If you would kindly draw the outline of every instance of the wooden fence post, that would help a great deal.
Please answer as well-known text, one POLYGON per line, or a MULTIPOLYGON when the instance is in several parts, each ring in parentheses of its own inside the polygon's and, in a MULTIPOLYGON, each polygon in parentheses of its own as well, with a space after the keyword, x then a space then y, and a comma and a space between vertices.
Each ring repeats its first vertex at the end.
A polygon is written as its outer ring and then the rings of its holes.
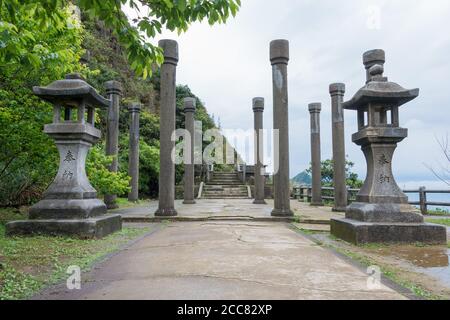
POLYGON ((427 204, 426 189, 425 187, 420 187, 419 192, 420 209, 423 215, 429 214, 428 213, 427 204))

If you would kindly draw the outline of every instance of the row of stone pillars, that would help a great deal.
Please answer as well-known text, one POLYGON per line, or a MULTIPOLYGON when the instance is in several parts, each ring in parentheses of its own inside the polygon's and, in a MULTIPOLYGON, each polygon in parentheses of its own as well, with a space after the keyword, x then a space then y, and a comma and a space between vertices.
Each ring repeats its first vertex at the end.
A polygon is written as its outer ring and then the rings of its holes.
MULTIPOLYGON (((106 145, 105 152, 107 156, 113 156, 113 161, 109 168, 110 172, 118 172, 119 132, 120 99, 123 92, 123 88, 121 83, 117 81, 109 81, 105 83, 106 93, 109 98, 110 104, 108 109, 107 120, 106 145)), ((128 200, 134 202, 139 200, 139 121, 141 106, 139 103, 132 103, 128 108, 130 116, 129 141, 129 175, 131 179, 130 185, 131 189, 128 196, 128 200)), ((117 208, 117 195, 106 194, 104 198, 107 209, 113 209, 117 208)))
MULTIPOLYGON (((334 83, 330 85, 329 90, 331 97, 332 121, 333 163, 333 180, 335 197, 333 211, 345 212, 348 202, 347 196, 346 175, 346 165, 345 142, 343 100, 345 92, 345 85, 341 83, 334 83)), ((320 123, 320 113, 322 109, 321 103, 311 103, 308 107, 310 113, 311 143, 312 190, 312 195, 311 206, 323 206, 322 193, 321 158, 320 123)))
MULTIPOLYGON (((161 137, 159 189, 159 207, 154 215, 165 217, 178 215, 174 205, 175 197, 175 165, 171 158, 175 143, 171 136, 175 129, 176 95, 176 68, 178 61, 178 45, 176 41, 170 40, 160 40, 159 47, 163 49, 164 62, 161 68, 161 106, 160 123, 161 137)), ((274 176, 274 205, 273 216, 292 216, 293 213, 290 208, 289 154, 289 132, 287 66, 289 59, 289 42, 285 40, 275 40, 270 43, 270 59, 272 66, 274 111, 273 109, 274 127, 279 144, 277 172, 274 176)), ((256 147, 255 153, 256 157, 255 184, 255 203, 264 204, 264 180, 262 152, 262 139, 264 99, 256 97, 253 102, 256 147)), ((190 164, 185 164, 185 193, 184 204, 194 204, 194 166, 190 164)), ((185 99, 186 127, 193 138, 194 125, 195 99, 185 99)), ((190 147, 193 153, 193 140, 190 147)))

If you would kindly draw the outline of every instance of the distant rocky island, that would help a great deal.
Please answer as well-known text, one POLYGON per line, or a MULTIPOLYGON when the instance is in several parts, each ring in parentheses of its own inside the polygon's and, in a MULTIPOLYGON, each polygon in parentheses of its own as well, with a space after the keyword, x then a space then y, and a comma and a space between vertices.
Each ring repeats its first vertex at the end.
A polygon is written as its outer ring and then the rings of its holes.
POLYGON ((306 170, 302 172, 298 174, 298 175, 291 179, 292 183, 296 185, 311 185, 312 181, 312 179, 309 173, 306 172, 306 170))

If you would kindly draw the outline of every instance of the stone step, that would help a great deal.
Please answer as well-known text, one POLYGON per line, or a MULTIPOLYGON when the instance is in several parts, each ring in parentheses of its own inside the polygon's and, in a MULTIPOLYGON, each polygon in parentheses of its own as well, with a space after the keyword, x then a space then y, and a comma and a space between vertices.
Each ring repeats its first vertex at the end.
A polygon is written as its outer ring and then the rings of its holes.
POLYGON ((239 177, 235 176, 215 176, 211 178, 214 180, 239 180, 239 177))
POLYGON ((242 185, 205 185, 204 187, 204 191, 206 189, 240 189, 247 189, 247 187, 242 185))
POLYGON ((205 192, 203 193, 209 193, 207 192, 214 193, 232 193, 230 192, 237 193, 247 193, 247 189, 208 189, 203 191, 205 192))
POLYGON ((226 181, 212 181, 214 182, 209 182, 208 185, 242 185, 242 182, 226 181))
POLYGON ((243 187, 237 186, 216 186, 214 187, 204 187, 204 189, 202 190, 206 191, 210 190, 211 191, 222 191, 226 190, 237 191, 245 191, 248 189, 243 187))
POLYGON ((247 195, 247 192, 205 192, 204 195, 218 195, 216 196, 225 195, 247 195))
POLYGON ((230 196, 226 195, 228 196, 206 196, 206 195, 202 198, 205 199, 251 199, 247 196, 233 196, 235 195, 230 196))
POLYGON ((224 194, 246 194, 248 193, 247 190, 206 190, 205 189, 204 194, 219 194, 217 195, 224 194))

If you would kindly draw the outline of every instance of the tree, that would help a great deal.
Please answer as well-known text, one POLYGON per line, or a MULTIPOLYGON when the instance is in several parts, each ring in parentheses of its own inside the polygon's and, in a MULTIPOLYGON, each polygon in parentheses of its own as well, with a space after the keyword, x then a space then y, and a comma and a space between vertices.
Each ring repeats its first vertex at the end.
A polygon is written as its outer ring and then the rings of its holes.
POLYGON ((443 163, 439 161, 438 162, 439 170, 434 167, 430 165, 425 164, 425 165, 435 176, 437 178, 446 184, 450 186, 450 145, 449 136, 447 133, 446 137, 441 139, 442 140, 436 139, 439 146, 443 154, 444 158, 444 159, 443 163))
MULTIPOLYGON (((321 168, 322 182, 323 186, 328 187, 333 186, 334 170, 333 165, 333 160, 328 159, 321 162, 321 168)), ((351 171, 354 166, 353 162, 346 160, 346 169, 345 167, 346 175, 346 183, 348 187, 355 188, 361 188, 364 182, 359 179, 357 174, 351 171)), ((311 166, 306 172, 310 174, 312 173, 312 168, 311 166)))
POLYGON ((37 199, 55 176, 58 162, 58 154, 53 141, 46 135, 42 133, 43 125, 52 122, 52 107, 35 96, 32 92, 31 87, 43 83, 47 83, 63 78, 66 73, 84 70, 79 60, 83 52, 81 45, 83 29, 72 19, 69 10, 62 10, 54 13, 64 18, 72 27, 68 29, 67 24, 61 25, 43 25, 32 19, 33 13, 24 5, 11 9, 4 1, 0 3, 0 49, 0 143, 2 150, 0 154, 0 204, 5 205, 29 203, 37 199))
MULTIPOLYGON (((103 21, 106 27, 110 28, 119 42, 125 49, 132 68, 137 74, 145 78, 152 72, 153 63, 161 64, 163 60, 162 52, 158 47, 147 41, 161 33, 163 28, 180 33, 187 31, 190 25, 195 22, 207 19, 208 24, 225 23, 230 16, 235 16, 240 6, 240 0, 103 0, 99 1, 85 0, 76 0, 72 2, 93 19, 103 21), (125 6, 135 10, 138 16, 134 20, 132 26, 123 10, 125 6)), ((22 24, 23 18, 15 14, 17 10, 24 12, 28 18, 39 24, 43 29, 51 25, 58 29, 64 29, 67 25, 67 20, 63 12, 71 2, 67 0, 2 0, 0 4, 0 49, 0 65, 27 61, 32 64, 37 64, 42 58, 42 51, 27 52, 26 48, 35 42, 33 33, 22 24)))
MULTIPOLYGON (((84 52, 82 45, 84 30, 68 8, 58 9, 53 14, 64 19, 65 23, 59 24, 44 24, 34 19, 35 13, 26 1, 19 1, 17 7, 11 7, 9 1, 0 1, 0 80, 0 145, 2 149, 0 153, 0 206, 31 204, 40 198, 43 192, 56 175, 59 157, 53 140, 42 132, 44 125, 52 122, 52 106, 34 95, 31 88, 36 85, 45 85, 53 81, 61 79, 69 72, 81 72, 88 75, 91 71, 79 62, 84 52)), ((113 190, 118 193, 125 192, 129 179, 123 175, 111 175, 106 172, 106 165, 111 160, 101 156, 97 149, 88 158, 87 167, 94 185, 101 193, 113 190)))

